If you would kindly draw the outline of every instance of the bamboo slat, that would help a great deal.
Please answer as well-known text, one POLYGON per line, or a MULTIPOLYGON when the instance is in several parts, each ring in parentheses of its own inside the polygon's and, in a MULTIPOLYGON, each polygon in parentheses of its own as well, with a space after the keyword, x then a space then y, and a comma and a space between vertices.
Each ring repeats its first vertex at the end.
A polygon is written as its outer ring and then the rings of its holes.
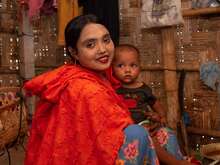
POLYGON ((189 133, 203 135, 211 136, 216 137, 220 137, 220 131, 207 129, 199 128, 191 127, 187 127, 187 132, 189 133))
POLYGON ((175 69, 167 68, 164 67, 158 64, 147 64, 146 66, 146 64, 142 67, 142 71, 166 71, 164 70, 173 71, 179 71, 184 69, 185 70, 191 72, 198 72, 199 70, 199 63, 197 62, 192 63, 194 64, 190 63, 184 63, 178 64, 176 68, 175 69))
POLYGON ((172 28, 166 28, 162 29, 162 52, 164 64, 164 68, 168 69, 164 71, 164 79, 165 89, 167 96, 168 114, 167 112, 168 117, 169 115, 168 122, 172 128, 176 129, 177 124, 179 117, 178 111, 179 107, 178 100, 178 95, 177 90, 178 88, 176 71, 176 60, 174 36, 174 29, 172 28))
POLYGON ((215 14, 220 13, 220 7, 210 7, 208 8, 191 9, 186 9, 182 10, 182 15, 185 17, 200 16, 200 15, 215 14))

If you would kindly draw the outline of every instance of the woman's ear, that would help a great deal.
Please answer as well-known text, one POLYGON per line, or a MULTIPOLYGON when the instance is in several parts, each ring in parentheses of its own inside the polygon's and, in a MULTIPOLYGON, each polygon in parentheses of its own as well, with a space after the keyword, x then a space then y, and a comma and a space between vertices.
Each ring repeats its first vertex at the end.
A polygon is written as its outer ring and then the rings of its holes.
POLYGON ((77 60, 78 60, 78 57, 76 49, 71 48, 73 47, 68 47, 68 50, 73 58, 77 60))

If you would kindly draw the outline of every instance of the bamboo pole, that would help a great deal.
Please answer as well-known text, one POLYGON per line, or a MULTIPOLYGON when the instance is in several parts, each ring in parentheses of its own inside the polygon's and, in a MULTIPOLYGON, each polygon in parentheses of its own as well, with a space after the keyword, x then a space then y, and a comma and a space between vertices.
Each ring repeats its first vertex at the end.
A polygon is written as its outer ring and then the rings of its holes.
POLYGON ((176 56, 175 49, 174 32, 174 28, 172 27, 168 27, 170 28, 166 28, 162 29, 162 52, 164 64, 164 68, 166 68, 166 70, 164 70, 164 77, 165 89, 167 97, 168 112, 167 113, 168 122, 171 127, 176 130, 177 124, 177 123, 179 120, 179 116, 178 109, 179 111, 178 96, 178 89, 176 69, 176 56))
POLYGON ((163 67, 164 66, 152 65, 146 65, 142 67, 142 70, 145 71, 145 70, 148 71, 162 71, 166 70, 175 71, 179 71, 184 69, 185 71, 192 72, 198 72, 199 70, 199 65, 197 64, 194 65, 190 64, 179 64, 181 65, 177 65, 176 69, 171 70, 171 69, 163 67))
POLYGON ((205 135, 215 137, 220 137, 220 131, 207 129, 202 128, 188 127, 187 128, 187 132, 189 133, 201 135, 205 135))
POLYGON ((197 16, 211 14, 216 14, 220 13, 220 7, 210 7, 208 8, 191 9, 188 9, 182 10, 182 15, 185 17, 197 16))
MULTIPOLYGON (((32 30, 32 28, 28 15, 28 10, 24 7, 26 6, 22 6, 21 11, 22 20, 20 23, 20 31, 21 29, 20 36, 21 37, 20 40, 21 41, 20 48, 20 71, 20 76, 25 80, 31 79, 31 78, 35 76, 35 72, 34 49, 34 38, 32 30)), ((26 103, 28 107, 30 115, 34 113, 35 105, 35 97, 27 97, 26 99, 26 103)))
POLYGON ((21 57, 20 55, 21 60, 20 65, 20 74, 23 78, 28 79, 33 78, 31 77, 35 76, 35 72, 34 53, 34 37, 33 35, 31 23, 29 22, 28 11, 24 6, 22 6, 21 11, 22 16, 22 20, 20 23, 20 42, 21 40, 20 49, 19 48, 21 57))

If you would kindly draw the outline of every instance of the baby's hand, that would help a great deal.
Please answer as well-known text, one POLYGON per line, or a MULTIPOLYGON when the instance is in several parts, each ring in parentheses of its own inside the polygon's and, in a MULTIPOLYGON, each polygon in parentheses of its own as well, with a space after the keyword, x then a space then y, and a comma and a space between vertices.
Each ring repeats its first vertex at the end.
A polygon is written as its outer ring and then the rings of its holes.
POLYGON ((160 118, 161 118, 159 114, 155 112, 145 112, 146 117, 152 121, 159 122, 160 122, 160 118))
POLYGON ((160 122, 162 126, 165 126, 167 124, 167 120, 166 117, 162 116, 164 117, 160 117, 160 122))
POLYGON ((150 120, 155 122, 159 122, 162 126, 165 126, 167 123, 166 117, 162 116, 162 117, 156 112, 145 112, 146 117, 150 120))

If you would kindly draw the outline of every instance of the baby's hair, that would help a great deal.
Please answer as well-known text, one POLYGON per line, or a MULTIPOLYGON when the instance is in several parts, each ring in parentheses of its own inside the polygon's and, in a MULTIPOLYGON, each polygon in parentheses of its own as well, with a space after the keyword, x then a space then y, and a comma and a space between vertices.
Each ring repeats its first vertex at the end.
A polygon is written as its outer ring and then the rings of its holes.
POLYGON ((115 52, 117 55, 117 52, 128 51, 132 51, 137 53, 138 60, 140 57, 140 53, 139 49, 135 46, 130 44, 119 44, 117 47, 116 45, 115 52))

